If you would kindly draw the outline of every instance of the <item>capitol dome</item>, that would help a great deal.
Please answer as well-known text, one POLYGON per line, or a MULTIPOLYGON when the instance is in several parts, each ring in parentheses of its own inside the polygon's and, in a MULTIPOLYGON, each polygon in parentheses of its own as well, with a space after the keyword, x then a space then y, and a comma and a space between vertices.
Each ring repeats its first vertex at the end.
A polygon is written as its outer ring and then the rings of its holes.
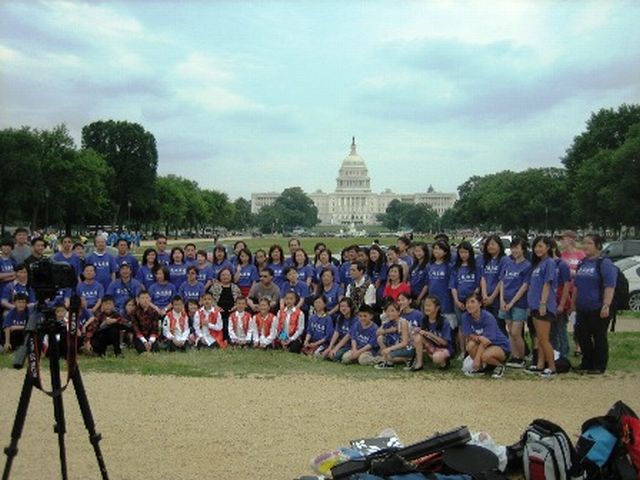
POLYGON ((344 159, 340 168, 338 177, 336 178, 337 183, 336 192, 371 192, 370 179, 367 167, 363 158, 357 153, 355 137, 352 137, 351 151, 344 159))

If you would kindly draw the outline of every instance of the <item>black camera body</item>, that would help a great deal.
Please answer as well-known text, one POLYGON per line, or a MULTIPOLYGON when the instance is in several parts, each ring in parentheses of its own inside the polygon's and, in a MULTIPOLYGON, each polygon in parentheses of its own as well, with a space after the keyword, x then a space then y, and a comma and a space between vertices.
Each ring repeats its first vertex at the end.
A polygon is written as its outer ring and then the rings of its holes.
POLYGON ((29 285, 35 290, 37 298, 48 298, 55 295, 58 290, 75 287, 77 280, 75 272, 73 268, 70 264, 63 262, 57 262, 50 259, 43 259, 30 264, 29 269, 29 285))

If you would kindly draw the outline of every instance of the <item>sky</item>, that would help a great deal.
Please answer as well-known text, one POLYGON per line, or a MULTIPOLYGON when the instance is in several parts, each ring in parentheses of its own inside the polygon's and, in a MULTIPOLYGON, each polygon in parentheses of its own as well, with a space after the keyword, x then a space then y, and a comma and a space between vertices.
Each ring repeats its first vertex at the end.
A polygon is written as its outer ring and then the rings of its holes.
POLYGON ((438 191, 452 192, 472 175, 545 166, 561 166, 560 158, 594 111, 640 101, 640 2, 450 1, 158 1, 88 2, 3 0, 0 4, 0 128, 27 126, 46 130, 64 122, 79 145, 82 127, 94 121, 112 119, 139 123, 157 138, 160 174, 177 174, 197 181, 202 188, 215 188, 233 198, 300 185, 306 191, 333 191, 338 170, 355 135, 359 154, 366 160, 374 192, 388 188, 398 193, 425 192, 430 184, 438 191))

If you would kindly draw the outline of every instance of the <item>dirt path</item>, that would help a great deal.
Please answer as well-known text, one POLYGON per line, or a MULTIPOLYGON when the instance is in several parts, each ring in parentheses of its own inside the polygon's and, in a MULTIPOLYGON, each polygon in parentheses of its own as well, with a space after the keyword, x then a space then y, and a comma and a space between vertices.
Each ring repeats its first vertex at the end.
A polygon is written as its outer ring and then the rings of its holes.
MULTIPOLYGON (((112 479, 241 479, 266 478, 289 479, 309 471, 308 462, 311 457, 362 436, 373 436, 386 427, 394 428, 406 444, 419 440, 438 430, 443 431, 465 423, 473 430, 487 430, 498 442, 513 443, 530 420, 541 415, 560 424, 571 434, 576 433, 585 419, 605 412, 615 400, 621 399, 640 411, 640 375, 632 375, 570 380, 493 381, 477 379, 431 380, 418 377, 405 380, 363 381, 325 377, 232 378, 220 379, 127 376, 112 374, 86 374, 84 378, 99 432, 103 434, 103 450, 112 479)), ((38 391, 33 397, 18 456, 14 462, 12 479, 46 479, 59 478, 56 436, 52 432, 53 416, 50 400, 38 391)), ((70 479, 100 478, 73 393, 69 390, 64 396, 68 426, 67 443, 70 479)), ((0 370, 3 398, 0 404, 0 446, 7 446, 24 372, 0 370)))

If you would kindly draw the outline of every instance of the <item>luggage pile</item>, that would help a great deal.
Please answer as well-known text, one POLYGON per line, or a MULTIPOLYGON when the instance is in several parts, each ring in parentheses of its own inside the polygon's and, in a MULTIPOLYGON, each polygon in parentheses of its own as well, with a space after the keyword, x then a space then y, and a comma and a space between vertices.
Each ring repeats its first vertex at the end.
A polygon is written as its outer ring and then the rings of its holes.
POLYGON ((298 480, 318 480, 322 479, 351 480, 495 480, 523 477, 527 480, 640 480, 640 420, 631 408, 619 401, 603 416, 590 419, 583 423, 580 436, 575 444, 561 427, 547 420, 535 419, 524 431, 519 441, 508 447, 497 445, 487 433, 472 433, 465 425, 444 433, 438 433, 420 442, 404 447, 393 431, 386 431, 376 438, 353 440, 348 448, 341 448, 314 458, 311 463, 316 476, 301 476, 298 480))

